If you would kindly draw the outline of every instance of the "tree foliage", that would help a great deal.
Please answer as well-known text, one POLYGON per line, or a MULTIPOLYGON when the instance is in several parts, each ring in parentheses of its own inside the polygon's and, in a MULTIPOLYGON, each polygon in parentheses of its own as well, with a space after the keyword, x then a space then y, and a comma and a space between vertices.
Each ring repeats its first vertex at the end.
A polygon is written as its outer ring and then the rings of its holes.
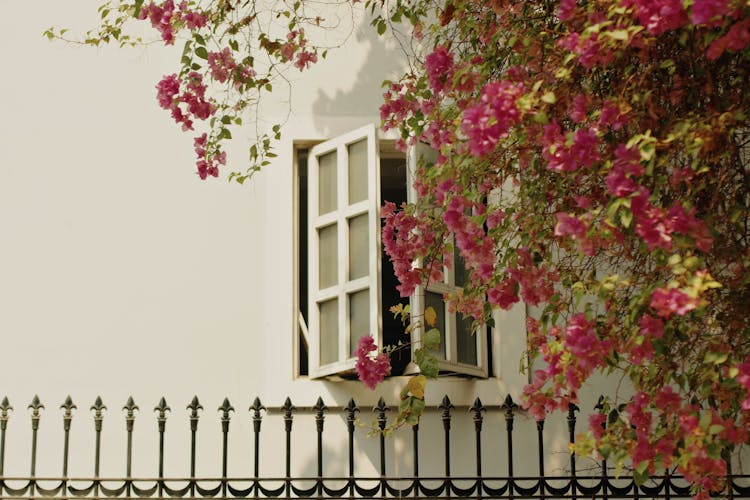
MULTIPOLYGON (((631 463, 639 482, 661 467, 677 468, 702 495, 722 488, 729 457, 738 444, 747 443, 750 424, 750 104, 750 3, 745 0, 394 0, 368 0, 374 30, 404 34, 413 70, 388 85, 381 113, 384 127, 399 129, 402 148, 423 141, 439 152, 436 162, 420 161, 416 179, 418 202, 401 207, 385 204, 384 242, 406 296, 440 274, 445 257, 457 249, 469 269, 470 283, 447 299, 452 307, 481 323, 491 320, 493 310, 524 301, 533 311, 527 322, 529 353, 538 368, 525 392, 525 405, 537 419, 576 400, 587 379, 600 372, 626 379, 634 392, 628 401, 605 401, 577 452, 594 451, 619 464, 631 463)), ((208 120, 208 133, 195 139, 200 177, 217 175, 224 158, 220 143, 231 136, 228 129, 288 65, 303 70, 324 50, 307 41, 305 27, 323 25, 326 19, 308 14, 308 2, 260 4, 253 1, 119 2, 102 9, 103 27, 89 36, 90 44, 116 40, 129 44, 122 27, 131 18, 148 19, 168 44, 183 30, 186 39, 179 72, 159 83, 159 102, 187 130, 195 119, 208 120)), ((271 137, 261 137, 249 171, 267 164, 271 137)), ((424 376, 403 391, 405 400, 420 401, 424 392, 424 376)), ((249 172, 231 174, 243 181, 249 172)))

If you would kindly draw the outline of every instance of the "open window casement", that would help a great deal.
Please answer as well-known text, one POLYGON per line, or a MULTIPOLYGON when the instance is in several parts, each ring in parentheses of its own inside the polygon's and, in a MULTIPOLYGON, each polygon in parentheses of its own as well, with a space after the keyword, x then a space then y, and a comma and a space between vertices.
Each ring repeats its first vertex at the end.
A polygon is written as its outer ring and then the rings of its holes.
POLYGON ((360 338, 372 334, 378 346, 382 348, 380 280, 381 273, 379 207, 380 194, 378 137, 373 124, 316 145, 310 150, 308 161, 308 263, 310 354, 310 377, 320 377, 352 370, 355 364, 354 351, 360 338))
MULTIPOLYGON (((424 311, 431 306, 436 313, 436 327, 440 332, 441 341, 439 349, 435 352, 441 373, 450 373, 484 377, 488 377, 487 327, 483 325, 472 331, 472 318, 464 318, 460 313, 450 312, 450 304, 443 300, 444 295, 455 292, 465 284, 468 275, 457 249, 450 258, 449 266, 443 268, 443 281, 430 283, 426 286, 418 286, 411 298, 412 324, 414 325, 412 350, 422 346, 421 338, 425 331, 431 327, 424 324, 424 311)), ((418 143, 409 150, 407 157, 407 170, 408 198, 411 203, 417 200, 417 194, 413 187, 413 183, 417 165, 420 160, 434 162, 437 155, 436 151, 421 143, 418 143)))

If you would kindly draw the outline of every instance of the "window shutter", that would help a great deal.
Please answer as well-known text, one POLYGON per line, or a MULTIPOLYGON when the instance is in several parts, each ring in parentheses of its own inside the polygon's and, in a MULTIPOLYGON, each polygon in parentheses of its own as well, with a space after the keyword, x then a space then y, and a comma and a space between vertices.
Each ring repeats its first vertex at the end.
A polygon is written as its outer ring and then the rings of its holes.
POLYGON ((353 354, 360 337, 371 333, 378 346, 382 346, 380 290, 381 281, 379 203, 380 198, 378 142, 375 126, 370 125, 317 145, 311 149, 308 166, 308 264, 310 356, 310 376, 320 377, 354 369, 355 360, 353 354))

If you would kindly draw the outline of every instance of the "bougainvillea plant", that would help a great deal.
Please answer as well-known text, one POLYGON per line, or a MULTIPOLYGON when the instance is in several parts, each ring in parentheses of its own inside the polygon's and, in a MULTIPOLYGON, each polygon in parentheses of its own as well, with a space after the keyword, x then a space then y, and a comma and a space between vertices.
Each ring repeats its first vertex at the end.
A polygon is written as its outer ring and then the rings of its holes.
MULTIPOLYGON (((384 128, 399 129, 403 148, 423 142, 439 153, 435 162, 420 161, 415 181, 417 203, 384 207, 384 244, 399 277, 403 297, 430 280, 432 272, 457 248, 469 272, 468 284, 447 299, 452 307, 481 323, 491 321, 492 311, 522 301, 532 307, 527 323, 528 352, 538 368, 524 394, 524 406, 538 419, 577 400, 580 387, 599 372, 627 380, 634 393, 627 401, 605 401, 576 447, 578 453, 595 452, 617 464, 630 464, 639 483, 661 468, 674 468, 693 484, 698 497, 724 488, 728 461, 739 444, 748 443, 750 423, 750 74, 750 2, 744 0, 398 0, 368 0, 374 30, 409 36, 413 71, 387 86, 381 113, 384 128)), ((185 130, 205 119, 209 129, 195 141, 200 177, 216 176, 226 159, 220 147, 243 110, 254 105, 284 66, 304 70, 323 50, 308 41, 305 28, 325 21, 305 13, 306 1, 272 3, 262 12, 256 2, 222 0, 207 2, 162 0, 149 3, 120 1, 102 8, 102 28, 90 34, 88 43, 135 42, 122 33, 128 19, 147 19, 167 43, 174 43, 179 32, 185 41, 181 70, 158 83, 158 101, 185 130), (286 20, 283 29, 267 30, 269 18, 286 20)), ((386 360, 368 344, 359 345, 369 385, 387 373, 386 360)), ((252 155, 251 171, 267 162, 271 137, 262 137, 252 155)), ((403 399, 423 399, 425 378, 421 376, 404 389, 403 399)), ((229 175, 244 181, 248 172, 229 175)))

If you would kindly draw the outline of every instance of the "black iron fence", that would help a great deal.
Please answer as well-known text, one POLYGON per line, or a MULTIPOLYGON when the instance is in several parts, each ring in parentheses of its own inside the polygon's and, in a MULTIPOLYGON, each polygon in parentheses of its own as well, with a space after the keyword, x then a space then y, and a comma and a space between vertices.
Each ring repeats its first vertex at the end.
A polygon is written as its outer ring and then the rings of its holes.
MULTIPOLYGON (((400 432, 411 432, 411 475, 389 474, 386 450, 389 438, 380 433, 371 439, 378 440, 379 474, 366 476, 357 473, 354 447, 359 409, 353 399, 345 407, 327 408, 320 397, 313 407, 296 408, 288 398, 281 407, 265 408, 257 397, 247 411, 252 427, 252 474, 242 477, 228 475, 229 428, 235 411, 227 398, 218 409, 221 432, 221 476, 201 477, 196 470, 196 437, 203 408, 196 396, 188 406, 190 441, 189 471, 182 477, 165 476, 164 469, 166 424, 171 410, 163 397, 154 409, 158 433, 158 469, 152 477, 133 476, 133 428, 139 409, 131 397, 122 409, 125 414, 126 463, 123 477, 100 476, 101 436, 106 407, 99 397, 89 409, 93 413, 94 447, 93 475, 84 477, 69 475, 70 432, 76 406, 69 396, 62 405, 63 441, 61 473, 58 477, 37 476, 38 431, 45 407, 36 396, 28 406, 31 416, 30 468, 28 476, 5 476, 5 464, 14 457, 6 457, 6 433, 13 408, 6 397, 0 404, 0 499, 53 497, 70 498, 124 498, 137 497, 208 498, 403 498, 603 498, 686 498, 691 496, 688 485, 681 478, 667 470, 638 487, 627 472, 616 476, 605 461, 596 463, 595 469, 579 470, 575 454, 569 455, 565 472, 560 474, 545 473, 545 421, 537 421, 535 440, 526 435, 521 443, 525 456, 535 448, 538 461, 536 473, 523 475, 514 470, 514 425, 519 409, 509 396, 502 405, 486 406, 478 399, 466 409, 471 417, 467 428, 450 429, 456 409, 446 395, 441 404, 421 418, 439 418, 442 423, 442 436, 420 436, 420 425, 400 432), (259 445, 262 424, 269 414, 277 414, 283 423, 284 475, 263 477, 260 473, 261 449, 259 445), (326 475, 325 421, 334 412, 341 412, 347 433, 341 442, 348 444, 347 474, 334 476, 326 475), (294 422, 312 417, 315 427, 315 474, 292 475, 292 437, 294 422), (506 433, 505 476, 487 475, 482 450, 487 434, 506 433), (420 439, 442 440, 442 457, 429 456, 430 460, 442 460, 443 474, 420 474, 420 439), (473 455, 451 453, 452 431, 454 440, 474 439, 473 455), (451 461, 472 462, 475 475, 456 475, 451 461), (500 413, 505 428, 485 429, 487 412, 500 413)), ((730 467, 727 489, 719 496, 727 498, 750 498, 750 475, 733 475, 730 467)), ((382 398, 373 409, 376 429, 385 430, 389 422, 389 409, 382 398)), ((570 443, 574 443, 578 408, 571 404, 568 414, 566 434, 570 443)))

